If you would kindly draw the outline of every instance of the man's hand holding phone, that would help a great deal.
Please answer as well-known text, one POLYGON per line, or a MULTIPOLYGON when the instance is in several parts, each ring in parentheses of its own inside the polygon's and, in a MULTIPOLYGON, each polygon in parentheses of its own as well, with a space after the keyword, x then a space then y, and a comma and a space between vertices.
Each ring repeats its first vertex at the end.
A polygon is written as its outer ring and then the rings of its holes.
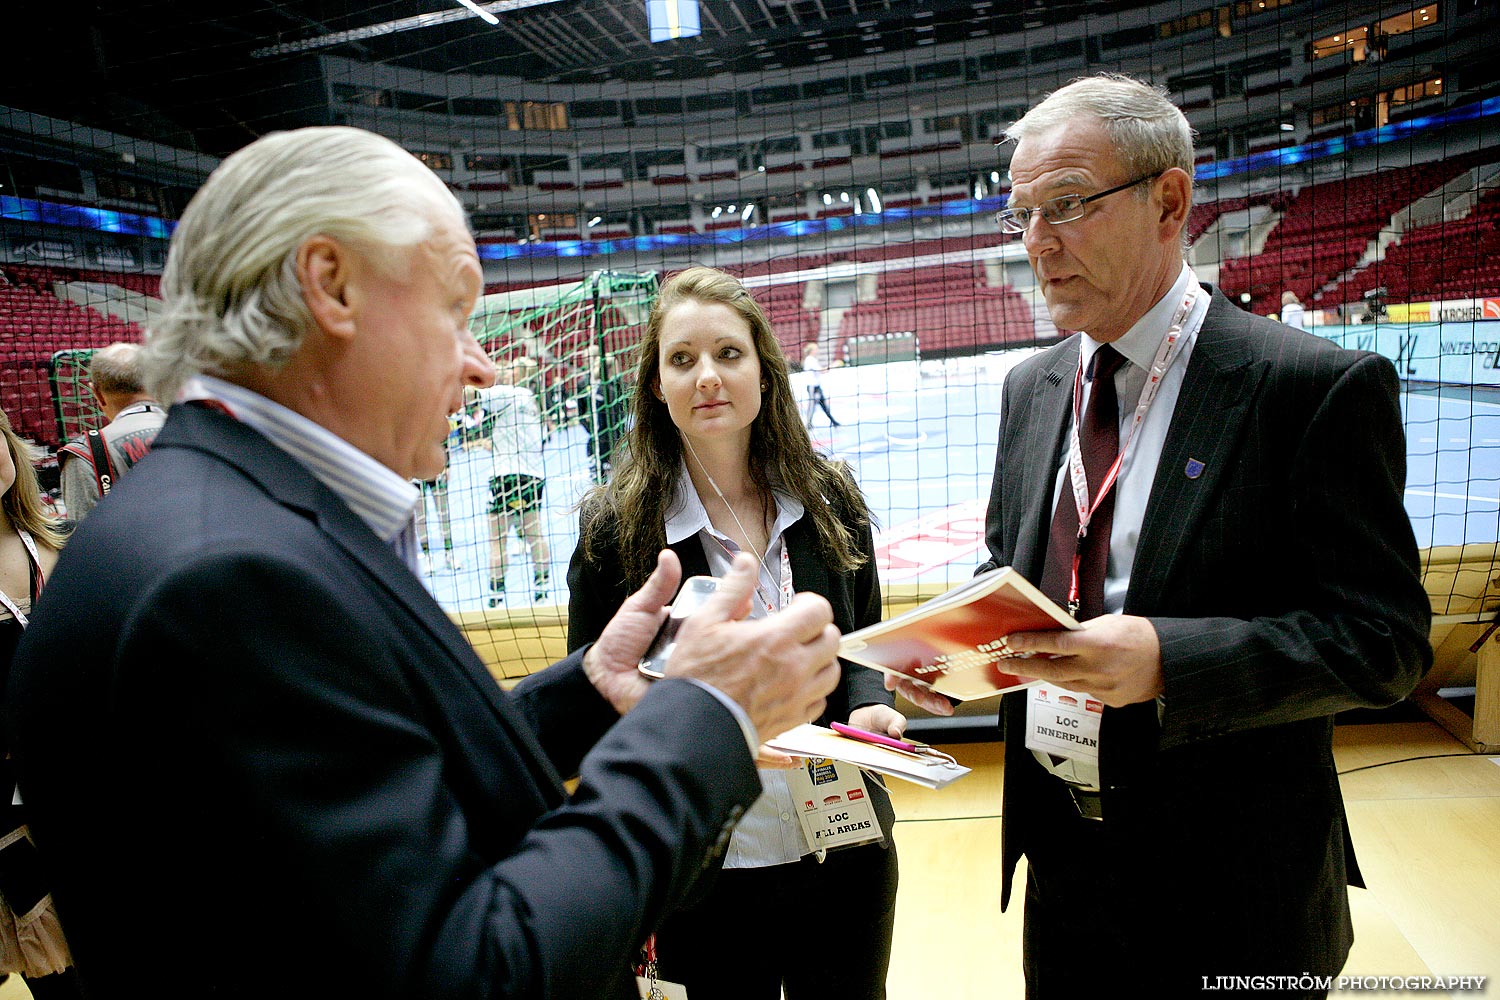
MULTIPOLYGON (((798 594, 785 609, 768 618, 747 620, 758 571, 754 558, 741 552, 716 589, 691 615, 682 620, 672 652, 661 672, 668 677, 690 677, 711 685, 742 706, 761 736, 773 736, 820 715, 840 675, 836 659, 839 637, 828 601, 815 594, 798 594)), ((675 555, 666 550, 648 583, 626 601, 584 661, 594 685, 622 712, 636 703, 648 682, 637 669, 666 613, 664 609, 682 574, 675 555)))

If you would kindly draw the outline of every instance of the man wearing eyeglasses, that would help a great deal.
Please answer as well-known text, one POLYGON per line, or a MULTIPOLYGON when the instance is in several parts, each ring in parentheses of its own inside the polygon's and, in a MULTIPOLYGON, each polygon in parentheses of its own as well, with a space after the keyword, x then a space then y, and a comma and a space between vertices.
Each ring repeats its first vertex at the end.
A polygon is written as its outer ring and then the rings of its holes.
POLYGON ((1084 621, 1082 631, 1011 635, 1011 647, 1056 657, 1027 662, 1044 683, 1004 698, 1003 906, 1019 856, 1028 857, 1024 946, 1029 998, 1102 995, 1107 984, 1149 983, 1155 996, 1180 996, 1221 985, 1220 976, 1335 975, 1343 967, 1353 937, 1345 884, 1360 884, 1331 753, 1333 712, 1403 699, 1430 664, 1428 601, 1420 582, 1413 531, 1402 505, 1405 453, 1395 371, 1385 358, 1354 352, 1241 311, 1184 264, 1182 234, 1191 206, 1194 157, 1191 128, 1164 94, 1128 78, 1108 75, 1076 81, 1054 93, 1010 128, 1012 191, 999 225, 1020 236, 1055 325, 1078 333, 1013 369, 1003 387, 998 453, 987 519, 988 567, 1012 565, 1084 621), (1083 752, 1049 736, 1064 729, 1084 733, 1083 752))

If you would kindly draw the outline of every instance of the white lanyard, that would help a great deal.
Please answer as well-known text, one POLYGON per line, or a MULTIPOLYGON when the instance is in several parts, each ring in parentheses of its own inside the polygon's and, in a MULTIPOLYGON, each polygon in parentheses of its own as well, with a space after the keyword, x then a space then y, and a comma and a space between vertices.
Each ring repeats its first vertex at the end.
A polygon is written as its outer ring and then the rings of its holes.
MULTIPOLYGON (((765 608, 767 614, 773 614, 788 605, 794 595, 788 548, 783 534, 782 538, 779 580, 772 578, 770 569, 764 565, 764 556, 757 558, 757 578, 755 588, 755 594, 761 606, 765 608), (763 577, 773 583, 773 588, 769 592, 761 586, 763 577)), ((735 552, 710 530, 709 535, 732 560, 735 552)))
MULTIPOLYGON (((17 532, 29 554, 32 574, 35 581, 40 583, 40 563, 34 541, 29 532, 17 528, 17 532)), ((29 619, 12 600, 7 594, 0 590, 0 602, 13 616, 23 629, 29 624, 29 619)), ((40 586, 33 586, 39 594, 40 586)))
MULTIPOLYGON (((1117 480, 1126 454, 1158 393, 1164 378, 1179 348, 1186 319, 1198 299, 1200 287, 1195 277, 1189 274, 1189 283, 1181 303, 1173 315, 1169 327, 1157 351, 1140 394, 1132 420, 1114 461, 1101 482, 1091 502, 1079 435, 1082 407, 1083 356, 1081 351, 1073 392, 1073 421, 1070 434, 1068 461, 1070 486, 1078 516, 1078 539, 1080 548, 1094 514, 1117 480)), ((1079 604, 1079 550, 1074 551, 1068 601, 1070 613, 1075 613, 1079 604)))

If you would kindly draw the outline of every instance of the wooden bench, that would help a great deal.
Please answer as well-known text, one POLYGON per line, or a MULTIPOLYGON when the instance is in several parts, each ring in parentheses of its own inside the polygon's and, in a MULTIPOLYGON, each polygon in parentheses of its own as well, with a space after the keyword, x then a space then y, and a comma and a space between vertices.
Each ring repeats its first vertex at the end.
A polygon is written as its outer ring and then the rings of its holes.
POLYGON ((1478 753, 1500 752, 1500 631, 1495 628, 1500 615, 1500 546, 1492 542, 1434 547, 1422 553, 1423 580, 1431 602, 1433 616, 1431 640, 1434 651, 1434 665, 1411 699, 1431 718, 1478 753), (1472 686, 1476 689, 1473 718, 1438 694, 1439 689, 1472 686))

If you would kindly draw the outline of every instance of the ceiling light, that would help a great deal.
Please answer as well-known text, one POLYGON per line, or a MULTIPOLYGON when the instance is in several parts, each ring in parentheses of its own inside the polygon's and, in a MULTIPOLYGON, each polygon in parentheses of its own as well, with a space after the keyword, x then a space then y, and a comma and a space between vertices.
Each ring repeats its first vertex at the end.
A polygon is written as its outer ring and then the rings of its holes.
MULTIPOLYGON (((468 12, 456 8, 396 19, 362 27, 264 47, 251 51, 252 58, 264 58, 329 48, 343 44, 413 30, 438 26, 462 20, 470 16, 468 12)), ((492 0, 482 6, 489 12, 505 12, 557 2, 559 0, 492 0)))
POLYGON ((479 6, 472 0, 457 0, 460 4, 488 23, 492 25, 498 24, 498 18, 493 14, 479 6))

